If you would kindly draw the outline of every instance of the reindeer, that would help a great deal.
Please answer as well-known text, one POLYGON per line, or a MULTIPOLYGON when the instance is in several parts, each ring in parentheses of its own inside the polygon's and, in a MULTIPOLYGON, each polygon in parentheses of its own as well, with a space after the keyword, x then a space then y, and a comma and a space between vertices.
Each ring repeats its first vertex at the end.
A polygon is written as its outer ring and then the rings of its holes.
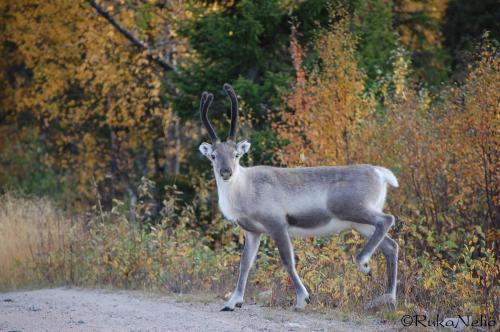
POLYGON ((282 262, 293 282, 296 293, 296 310, 302 310, 310 301, 310 297, 295 268, 295 258, 291 240, 293 236, 311 237, 337 233, 350 229, 355 229, 367 239, 367 243, 354 260, 356 265, 363 275, 371 275, 369 263, 371 256, 377 248, 381 249, 387 264, 388 281, 385 294, 369 302, 364 308, 369 309, 385 303, 393 311, 396 303, 396 292, 398 253, 398 244, 386 234, 395 221, 394 216, 383 212, 388 185, 398 188, 398 181, 391 171, 382 167, 363 164, 345 166, 284 168, 264 166, 244 167, 240 165, 240 158, 249 151, 251 144, 245 140, 236 143, 236 136, 238 120, 238 100, 233 88, 228 84, 224 84, 224 89, 231 101, 231 120, 228 138, 224 143, 218 137, 208 119, 207 112, 213 100, 213 94, 204 92, 201 97, 200 107, 201 119, 213 143, 201 143, 199 151, 211 161, 217 185, 219 207, 226 219, 236 223, 244 230, 245 240, 236 287, 230 299, 224 304, 222 311, 230 311, 242 306, 248 275, 258 252, 261 234, 268 234, 276 242, 282 262))

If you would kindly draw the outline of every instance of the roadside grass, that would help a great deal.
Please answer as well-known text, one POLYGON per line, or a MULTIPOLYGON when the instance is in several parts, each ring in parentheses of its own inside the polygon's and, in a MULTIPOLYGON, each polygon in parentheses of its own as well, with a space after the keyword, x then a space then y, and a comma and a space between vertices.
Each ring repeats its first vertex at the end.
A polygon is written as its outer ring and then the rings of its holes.
POLYGON ((56 285, 67 282, 68 264, 72 261, 67 249, 73 247, 74 241, 74 232, 81 228, 81 224, 72 220, 68 217, 48 199, 38 198, 24 199, 11 194, 1 195, 0 213, 0 290, 13 289, 21 287, 33 287, 51 285, 56 285))
MULTIPOLYGON (((232 243, 213 249, 209 236, 198 229, 192 209, 186 208, 177 212, 175 227, 166 216, 160 224, 146 226, 128 220, 129 213, 119 206, 108 213, 102 213, 97 210, 78 217, 69 216, 48 199, 18 197, 12 193, 0 196, 0 291, 38 287, 73 286, 144 290, 151 293, 175 294, 179 301, 191 301, 197 299, 202 302, 224 301, 230 294, 237 279, 241 243, 232 243)), ((486 295, 481 287, 481 282, 495 276, 495 262, 493 257, 474 258, 466 255, 463 267, 456 267, 453 276, 443 273, 443 262, 429 258, 425 262, 401 249, 399 278, 398 307, 394 313, 382 309, 369 315, 396 322, 405 314, 440 314, 455 318, 457 314, 495 315, 493 305, 498 299, 498 287, 489 285, 490 293, 486 295)), ((363 242, 360 237, 351 232, 328 239, 296 240, 297 270, 312 293, 312 304, 305 312, 336 313, 342 319, 352 321, 364 316, 363 305, 372 298, 383 293, 386 279, 385 263, 381 255, 375 255, 371 263, 374 277, 370 278, 362 275, 355 268, 353 258, 363 242)), ((291 282, 283 268, 275 245, 265 237, 255 266, 249 279, 246 301, 267 306, 288 308, 294 304, 295 296, 291 282), (265 291, 269 296, 259 297, 265 291)), ((223 230, 231 238, 238 238, 239 230, 230 224, 223 230)))

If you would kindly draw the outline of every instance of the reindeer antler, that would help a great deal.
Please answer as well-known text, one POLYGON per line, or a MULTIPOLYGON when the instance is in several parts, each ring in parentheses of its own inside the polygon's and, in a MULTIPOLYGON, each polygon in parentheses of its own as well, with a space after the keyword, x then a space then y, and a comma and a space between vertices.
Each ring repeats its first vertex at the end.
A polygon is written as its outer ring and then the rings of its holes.
POLYGON ((232 86, 227 83, 225 83, 223 87, 230 99, 231 103, 231 120, 229 133, 228 138, 228 140, 235 141, 236 133, 237 129, 238 115, 238 102, 237 97, 232 86))
POLYGON ((213 94, 205 92, 203 92, 201 97, 200 104, 200 113, 202 122, 206 128, 210 137, 213 142, 219 141, 219 139, 216 134, 211 124, 208 119, 208 110, 213 100, 213 94))

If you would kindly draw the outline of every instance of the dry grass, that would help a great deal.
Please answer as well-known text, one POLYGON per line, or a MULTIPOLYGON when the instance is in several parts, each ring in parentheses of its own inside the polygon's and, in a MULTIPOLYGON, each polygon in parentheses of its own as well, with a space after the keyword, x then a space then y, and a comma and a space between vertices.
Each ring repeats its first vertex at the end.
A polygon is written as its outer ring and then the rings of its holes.
POLYGON ((122 211, 101 213, 94 209, 88 213, 85 221, 80 216, 69 216, 48 199, 40 198, 24 198, 10 193, 0 196, 0 291, 31 287, 56 286, 68 284, 83 286, 108 286, 121 288, 159 290, 177 293, 197 291, 217 290, 227 283, 227 278, 234 279, 234 269, 229 270, 221 276, 220 270, 225 269, 215 263, 226 264, 229 256, 235 263, 240 255, 221 252, 217 255, 205 244, 198 240, 203 236, 185 225, 190 220, 194 220, 192 215, 188 213, 178 216, 182 222, 175 230, 162 225, 148 232, 140 223, 130 222, 127 218, 128 214, 122 211), (213 275, 219 275, 217 279, 212 280, 213 275))
POLYGON ((64 215, 51 201, 41 198, 25 199, 12 194, 1 195, 0 208, 0 267, 0 289, 10 289, 37 284, 44 281, 53 282, 64 277, 57 274, 61 271, 61 264, 67 263, 65 249, 69 244, 68 236, 73 232, 71 219, 64 215), (43 265, 47 265, 48 269, 44 270, 43 265))

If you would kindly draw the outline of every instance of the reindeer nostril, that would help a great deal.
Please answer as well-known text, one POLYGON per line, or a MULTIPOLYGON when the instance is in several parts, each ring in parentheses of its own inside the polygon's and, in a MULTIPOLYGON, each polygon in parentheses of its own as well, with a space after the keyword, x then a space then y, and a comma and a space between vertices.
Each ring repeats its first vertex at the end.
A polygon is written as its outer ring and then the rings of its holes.
POLYGON ((220 171, 220 175, 224 178, 228 178, 232 173, 230 169, 221 169, 220 171))

